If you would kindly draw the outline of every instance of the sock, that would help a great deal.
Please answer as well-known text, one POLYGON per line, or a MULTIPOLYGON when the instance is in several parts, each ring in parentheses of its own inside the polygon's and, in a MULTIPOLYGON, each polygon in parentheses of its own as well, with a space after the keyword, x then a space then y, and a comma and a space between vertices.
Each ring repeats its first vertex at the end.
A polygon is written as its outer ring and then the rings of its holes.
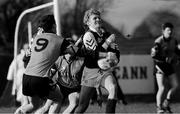
POLYGON ((109 99, 107 100, 106 109, 106 113, 115 113, 115 111, 117 100, 113 99, 109 99))

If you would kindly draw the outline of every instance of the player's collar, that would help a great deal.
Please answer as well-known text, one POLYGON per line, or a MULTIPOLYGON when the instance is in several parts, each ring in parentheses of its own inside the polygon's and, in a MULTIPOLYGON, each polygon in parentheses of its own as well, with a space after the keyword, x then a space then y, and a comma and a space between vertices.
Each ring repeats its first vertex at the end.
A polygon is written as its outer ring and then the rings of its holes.
POLYGON ((173 38, 171 37, 168 39, 167 39, 162 35, 164 41, 167 42, 171 40, 173 38))
POLYGON ((100 36, 103 34, 100 33, 95 29, 91 27, 89 27, 90 30, 96 33, 100 36))

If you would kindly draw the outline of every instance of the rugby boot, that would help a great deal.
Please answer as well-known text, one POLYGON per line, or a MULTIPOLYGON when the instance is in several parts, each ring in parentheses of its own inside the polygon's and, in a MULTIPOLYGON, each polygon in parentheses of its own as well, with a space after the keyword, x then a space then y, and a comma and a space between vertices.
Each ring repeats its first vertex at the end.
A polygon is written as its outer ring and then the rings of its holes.
POLYGON ((157 114, 161 114, 166 112, 165 111, 163 107, 159 106, 157 108, 157 114))
POLYGON ((170 107, 168 106, 169 107, 164 107, 165 112, 172 113, 173 113, 170 107))
POLYGON ((172 113, 173 113, 169 105, 170 104, 170 100, 169 99, 165 99, 163 103, 163 107, 165 111, 165 112, 172 113))

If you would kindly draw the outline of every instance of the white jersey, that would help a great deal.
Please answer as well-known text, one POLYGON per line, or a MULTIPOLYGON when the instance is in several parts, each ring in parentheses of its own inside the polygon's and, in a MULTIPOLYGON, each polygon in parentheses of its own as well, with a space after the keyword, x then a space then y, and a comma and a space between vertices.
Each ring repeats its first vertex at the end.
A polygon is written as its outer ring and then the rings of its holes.
POLYGON ((37 35, 34 40, 32 46, 32 50, 31 57, 26 69, 25 74, 28 75, 42 77, 46 77, 46 74, 47 72, 51 67, 57 59, 59 56, 61 52, 61 46, 64 39, 64 38, 61 37, 56 35, 57 34, 47 33, 42 33, 44 34, 37 35))

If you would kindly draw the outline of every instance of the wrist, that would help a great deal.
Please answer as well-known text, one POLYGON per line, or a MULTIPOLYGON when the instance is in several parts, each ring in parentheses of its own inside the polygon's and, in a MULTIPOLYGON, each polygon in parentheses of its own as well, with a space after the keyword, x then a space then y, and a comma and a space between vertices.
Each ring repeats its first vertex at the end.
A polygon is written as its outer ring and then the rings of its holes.
POLYGON ((102 46, 104 49, 107 49, 109 45, 105 42, 104 42, 102 46))
POLYGON ((115 36, 116 35, 112 34, 106 39, 106 43, 109 45, 115 41, 115 36))

